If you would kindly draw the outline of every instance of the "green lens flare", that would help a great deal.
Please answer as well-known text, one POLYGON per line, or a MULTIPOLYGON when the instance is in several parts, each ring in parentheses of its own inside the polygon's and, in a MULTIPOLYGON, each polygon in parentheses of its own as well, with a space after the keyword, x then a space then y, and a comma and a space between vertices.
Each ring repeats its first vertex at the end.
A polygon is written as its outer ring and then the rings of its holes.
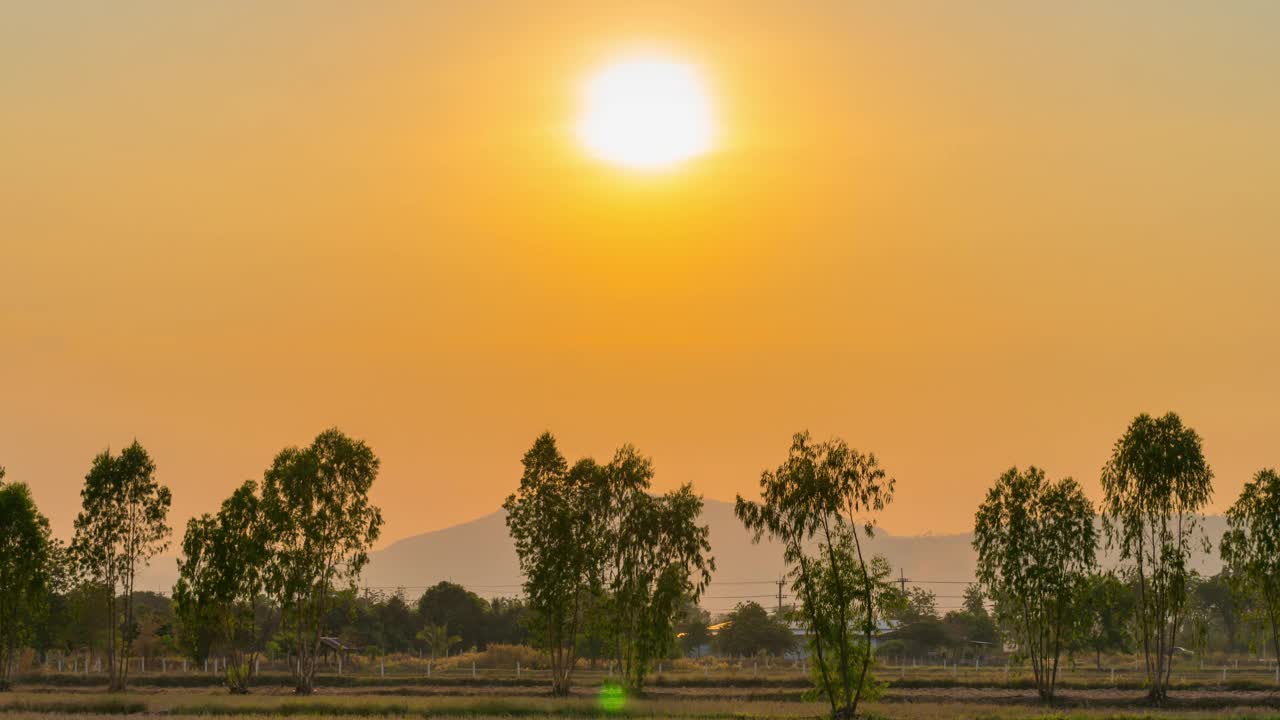
POLYGON ((616 713, 623 709, 625 702, 625 695, 621 686, 614 684, 605 684, 601 689, 599 695, 599 699, 601 707, 606 713, 616 713))

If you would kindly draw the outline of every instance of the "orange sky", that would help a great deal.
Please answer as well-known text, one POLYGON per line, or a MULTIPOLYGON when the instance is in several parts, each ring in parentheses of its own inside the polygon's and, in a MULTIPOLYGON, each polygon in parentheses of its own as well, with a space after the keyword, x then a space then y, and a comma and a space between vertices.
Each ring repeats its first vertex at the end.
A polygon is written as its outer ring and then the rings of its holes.
POLYGON ((368 441, 384 462, 374 495, 385 511, 387 541, 491 512, 517 483, 521 453, 542 429, 557 432, 567 453, 605 456, 626 441, 655 456, 660 490, 688 480, 710 498, 754 491, 759 470, 782 460, 791 432, 804 428, 875 451, 900 483, 883 525, 898 533, 966 531, 986 486, 1008 465, 1034 463, 1078 478, 1096 498, 1098 469, 1133 414, 1176 410, 1204 436, 1222 509, 1256 468, 1280 464, 1280 201, 1280 6, 1270 2, 970 3, 409 2, 11 3, 0 10, 0 464, 31 485, 59 535, 68 536, 91 456, 139 438, 174 491, 173 525, 214 507, 242 479, 259 476, 277 450, 334 424, 368 441), (711 88, 721 125, 717 151, 669 174, 637 175, 588 159, 572 139, 576 94, 593 68, 640 48, 697 65, 711 88))

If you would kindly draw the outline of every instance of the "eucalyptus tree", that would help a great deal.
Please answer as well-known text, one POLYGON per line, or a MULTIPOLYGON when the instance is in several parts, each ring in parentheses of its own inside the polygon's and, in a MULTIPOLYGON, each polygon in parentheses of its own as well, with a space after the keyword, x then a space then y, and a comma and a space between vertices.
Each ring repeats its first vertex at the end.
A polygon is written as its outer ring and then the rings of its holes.
POLYGON ((179 562, 179 578, 173 590, 175 610, 190 638, 210 638, 230 653, 231 661, 226 668, 227 686, 232 693, 241 694, 248 692, 248 681, 253 667, 259 638, 257 617, 259 601, 264 589, 263 569, 267 565, 269 540, 255 481, 244 482, 224 503, 216 515, 205 514, 189 520, 182 545, 183 557, 179 562))
POLYGON ((310 446, 284 448, 264 475, 260 510, 267 538, 264 588, 281 610, 283 630, 292 647, 291 668, 297 694, 311 694, 320 651, 324 618, 333 605, 338 589, 353 591, 361 570, 367 564, 369 549, 378 538, 383 521, 380 510, 369 501, 368 494, 379 470, 379 460, 367 445, 333 428, 319 434, 310 446))
POLYGON ((553 695, 568 695, 579 651, 579 638, 584 633, 599 581, 603 542, 598 523, 607 511, 607 479, 602 466, 587 458, 569 466, 550 433, 542 433, 522 458, 523 471, 518 490, 504 501, 508 524, 524 578, 523 586, 531 614, 531 641, 548 653, 553 695))
POLYGON ((1201 437, 1172 412, 1156 419, 1144 413, 1135 418, 1113 449, 1112 456, 1103 469, 1101 479, 1104 492, 1103 519, 1109 546, 1118 546, 1121 560, 1137 581, 1137 631, 1142 642, 1150 701, 1159 704, 1167 698, 1176 634, 1183 620, 1190 574, 1189 561, 1197 538, 1206 552, 1210 546, 1199 529, 1203 520, 1201 511, 1211 498, 1213 474, 1203 455, 1201 437))
POLYGON ((978 554, 977 575, 989 596, 1000 598, 1019 635, 1019 641, 1031 664, 1040 698, 1049 702, 1054 698, 1061 652, 1069 642, 1076 618, 1084 606, 1089 573, 1096 565, 1097 535, 1094 524, 1094 509, 1077 483, 1069 478, 1050 482, 1042 469, 1032 466, 1023 471, 1013 467, 1001 475, 976 513, 973 545, 978 554))
POLYGON ((51 535, 49 521, 38 510, 28 486, 24 483, 4 484, 5 469, 0 466, 0 690, 9 690, 11 673, 17 651, 32 640, 40 622, 47 615, 48 601, 55 589, 59 575, 60 551, 51 535))
POLYGON ((645 679, 655 661, 666 656, 674 643, 674 625, 686 598, 695 604, 710 580, 715 561, 710 557, 709 527, 697 524, 704 503, 688 484, 657 498, 649 493, 654 465, 631 445, 621 447, 604 470, 608 512, 601 524, 603 542, 602 605, 606 635, 621 666, 626 691, 642 693, 645 679))
POLYGON ((87 580, 105 589, 108 622, 107 647, 109 686, 111 690, 122 690, 127 684, 129 654, 139 630, 134 615, 134 586, 138 570, 167 548, 170 529, 166 521, 171 502, 170 490, 155 480, 155 464, 145 449, 136 440, 117 455, 105 451, 94 458, 81 493, 82 510, 76 519, 71 551, 87 580))
POLYGON ((1270 630, 1273 647, 1280 657, 1280 477, 1274 469, 1265 469, 1258 472, 1250 482, 1246 483, 1239 498, 1226 513, 1228 526, 1220 545, 1220 553, 1225 564, 1230 571, 1230 579, 1239 594, 1253 596, 1255 606, 1260 608, 1270 630))
POLYGON ((873 455, 860 453, 839 438, 816 444, 807 432, 794 435, 787 460, 775 470, 765 470, 760 479, 761 503, 738 497, 734 512, 759 542, 766 535, 781 542, 803 619, 810 636, 816 691, 828 700, 833 718, 853 718, 861 700, 875 695, 881 687, 873 678, 871 644, 878 616, 882 616, 898 595, 888 580, 890 569, 883 557, 866 558, 862 539, 873 536, 874 516, 892 500, 894 485, 873 455))

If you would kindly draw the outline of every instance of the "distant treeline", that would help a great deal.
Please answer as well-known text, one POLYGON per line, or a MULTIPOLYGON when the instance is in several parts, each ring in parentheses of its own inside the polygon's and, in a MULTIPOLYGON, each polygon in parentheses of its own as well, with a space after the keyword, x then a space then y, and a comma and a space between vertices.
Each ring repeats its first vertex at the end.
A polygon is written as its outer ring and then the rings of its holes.
POLYGON ((1244 652, 1275 656, 1280 640, 1280 478, 1274 470, 1259 470, 1227 513, 1228 532, 1208 539, 1200 528, 1214 478, 1195 432, 1172 413, 1158 418, 1140 414, 1117 442, 1101 475, 1104 498, 1096 508, 1073 479, 1052 480, 1039 467, 1012 468, 999 475, 974 517, 979 582, 961 590, 962 607, 939 616, 936 595, 894 582, 887 559, 866 552, 877 514, 893 501, 895 483, 875 458, 837 439, 821 442, 797 433, 783 464, 761 474, 759 500, 738 498, 735 513, 758 541, 768 536, 783 546, 794 604, 768 610, 750 601, 717 619, 697 607, 715 569, 699 497, 688 484, 660 496, 652 493, 653 462, 626 444, 607 462, 565 459, 550 433, 539 436, 525 456, 519 486, 503 505, 525 582, 521 597, 488 600, 446 581, 417 597, 356 591, 358 579, 382 525, 381 511, 368 500, 380 463, 368 445, 331 428, 305 447, 284 448, 258 481, 245 481, 214 511, 191 519, 182 534, 179 578, 170 597, 134 590, 136 572, 171 544, 170 490, 157 481, 155 463, 140 443, 95 456, 85 477, 81 509, 69 544, 53 538, 25 483, 0 483, 0 682, 5 688, 21 650, 101 659, 113 690, 125 687, 133 656, 226 657, 226 685, 245 693, 260 654, 287 659, 298 693, 311 692, 319 659, 337 642, 364 653, 419 653, 436 656, 495 645, 531 645, 545 658, 555 694, 567 694, 580 658, 616 664, 625 690, 640 693, 656 662, 679 655, 808 655, 816 689, 837 717, 853 717, 859 704, 885 687, 873 674, 876 657, 957 660, 1000 653, 1031 666, 1042 698, 1052 701, 1061 662, 1135 652, 1143 659, 1152 702, 1164 702, 1174 658, 1185 653, 1244 652), (1223 561, 1223 573, 1204 579, 1188 569, 1192 554, 1216 547, 1223 561), (1119 552, 1121 568, 1102 573, 1096 557, 1102 543, 1119 552))

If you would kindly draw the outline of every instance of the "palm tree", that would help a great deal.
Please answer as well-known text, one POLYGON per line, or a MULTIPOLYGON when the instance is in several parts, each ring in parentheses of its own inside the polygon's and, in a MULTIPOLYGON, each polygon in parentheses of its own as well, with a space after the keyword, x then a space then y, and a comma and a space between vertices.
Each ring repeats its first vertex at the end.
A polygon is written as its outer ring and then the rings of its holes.
POLYGON ((447 625, 429 624, 417 632, 416 638, 422 642, 431 654, 432 660, 440 653, 447 655, 450 648, 460 642, 461 638, 456 635, 449 635, 447 625))

